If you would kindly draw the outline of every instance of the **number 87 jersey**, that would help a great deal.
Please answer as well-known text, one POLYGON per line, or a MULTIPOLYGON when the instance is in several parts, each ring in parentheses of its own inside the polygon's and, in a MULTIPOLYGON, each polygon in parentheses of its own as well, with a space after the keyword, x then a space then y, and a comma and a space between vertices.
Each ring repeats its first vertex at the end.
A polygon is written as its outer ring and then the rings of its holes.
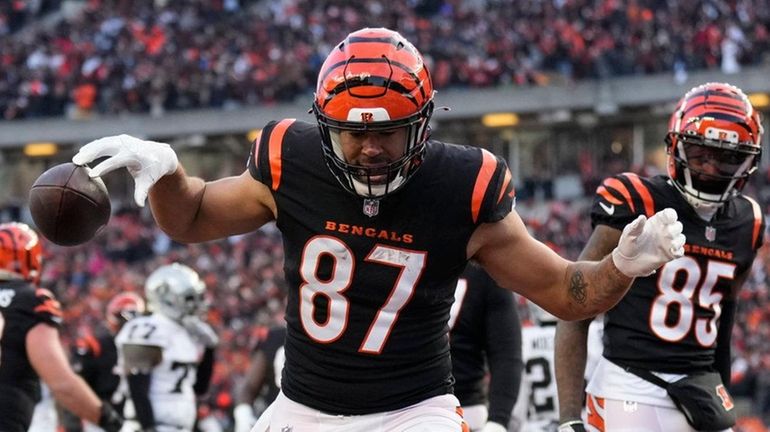
POLYGON ((591 214, 593 226, 603 224, 620 230, 640 214, 650 215, 669 206, 677 211, 687 239, 684 256, 666 264, 650 276, 636 279, 626 295, 605 317, 604 357, 614 362, 660 372, 683 373, 710 369, 714 363, 718 329, 724 303, 734 295, 735 282, 748 272, 762 242, 764 220, 759 205, 749 197, 737 195, 724 203, 710 221, 703 220, 665 176, 643 178, 631 173, 624 173, 604 180, 595 197, 591 214))

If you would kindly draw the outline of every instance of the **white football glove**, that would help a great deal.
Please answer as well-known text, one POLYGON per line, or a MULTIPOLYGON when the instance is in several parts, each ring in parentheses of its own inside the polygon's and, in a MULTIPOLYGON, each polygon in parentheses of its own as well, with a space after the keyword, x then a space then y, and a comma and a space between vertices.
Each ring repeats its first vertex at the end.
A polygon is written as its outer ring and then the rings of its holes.
POLYGON ((149 189, 162 177, 172 173, 177 169, 178 161, 176 154, 168 144, 142 140, 125 134, 105 137, 90 142, 82 147, 76 155, 72 158, 72 162, 77 165, 84 165, 102 157, 108 156, 109 158, 92 168, 89 174, 92 178, 97 177, 122 167, 126 167, 134 179, 135 183, 134 199, 138 206, 143 207, 147 197, 149 189))
POLYGON ((480 432, 507 432, 507 429, 499 423, 493 422, 489 421, 491 422, 487 422, 480 432))
POLYGON ((182 319, 182 324, 184 327, 191 335, 195 339, 207 348, 213 348, 217 346, 219 342, 219 339, 216 333, 210 325, 199 318, 195 316, 187 316, 182 319))
POLYGON ((257 420, 255 416, 252 408, 249 404, 241 403, 236 406, 233 411, 234 423, 234 432, 249 432, 257 420))
POLYGON ((629 277, 647 276, 655 272, 657 268, 669 261, 683 256, 686 238, 682 233, 682 223, 677 220, 677 214, 674 209, 668 208, 655 214, 648 220, 643 214, 627 225, 623 230, 617 246, 612 252, 612 259, 615 266, 624 274, 629 277))

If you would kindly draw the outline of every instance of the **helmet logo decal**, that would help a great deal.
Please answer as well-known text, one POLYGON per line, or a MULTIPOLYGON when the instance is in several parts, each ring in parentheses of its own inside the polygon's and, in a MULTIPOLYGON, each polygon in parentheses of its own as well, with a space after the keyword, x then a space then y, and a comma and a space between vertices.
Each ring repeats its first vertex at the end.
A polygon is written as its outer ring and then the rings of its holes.
POLYGON ((373 121, 374 117, 373 113, 369 112, 361 112, 361 119, 362 123, 369 123, 373 121))
POLYGON ((363 203, 363 212, 366 216, 373 217, 379 214, 379 200, 375 199, 370 199, 366 198, 363 203))

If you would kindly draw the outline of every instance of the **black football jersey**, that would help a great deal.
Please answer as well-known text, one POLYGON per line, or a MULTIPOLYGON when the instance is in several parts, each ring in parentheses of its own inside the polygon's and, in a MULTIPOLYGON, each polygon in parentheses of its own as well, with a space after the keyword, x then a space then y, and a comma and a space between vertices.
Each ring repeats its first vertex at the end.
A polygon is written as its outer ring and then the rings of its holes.
POLYGON ((758 204, 747 196, 738 196, 727 202, 709 222, 703 220, 664 175, 646 179, 630 173, 624 173, 604 180, 597 191, 591 212, 592 224, 604 224, 621 230, 641 213, 649 217, 656 212, 669 207, 676 210, 686 238, 685 255, 664 265, 650 276, 637 278, 624 298, 605 315, 604 356, 617 363, 663 372, 680 373, 711 369, 713 365, 722 300, 727 298, 733 288, 733 280, 749 269, 763 240, 764 216, 758 204))
POLYGON ((103 326, 98 326, 92 331, 86 333, 77 339, 72 355, 72 365, 75 372, 82 376, 87 383, 101 399, 111 401, 116 407, 120 407, 122 401, 113 399, 120 381, 116 368, 118 356, 113 334, 103 326))
POLYGON ((253 177, 270 188, 277 206, 277 225, 283 236, 285 258, 284 269, 288 285, 286 359, 281 388, 290 399, 322 411, 338 414, 363 414, 399 409, 430 397, 451 392, 452 382, 447 327, 456 281, 466 264, 466 244, 478 224, 501 220, 511 211, 514 195, 510 173, 504 161, 481 149, 428 141, 422 166, 401 190, 379 201, 367 200, 346 192, 326 166, 318 126, 290 119, 268 124, 254 145, 247 165, 253 177))
POLYGON ((522 349, 521 328, 512 292, 498 286, 490 276, 476 265, 469 265, 458 281, 455 296, 455 301, 450 314, 450 342, 453 373, 455 380, 455 394, 463 407, 488 403, 488 420, 507 426, 518 394, 522 368, 522 349), (485 380, 487 372, 491 372, 491 378, 487 387, 485 380))
POLYGON ((26 348, 26 336, 30 329, 40 323, 44 323, 59 328, 62 316, 60 305, 51 292, 22 281, 0 282, 0 432, 18 432, 27 431, 31 421, 34 407, 40 398, 39 377, 28 360, 26 348))
POLYGON ((280 326, 272 327, 264 336, 258 340, 254 347, 254 352, 262 352, 265 357, 268 367, 264 377, 263 391, 262 392, 265 403, 272 403, 278 395, 279 389, 276 380, 276 374, 281 372, 283 363, 276 365, 276 356, 282 357, 281 351, 284 350, 284 346, 286 335, 286 327, 282 325, 280 326), (277 365, 281 369, 276 369, 277 365))

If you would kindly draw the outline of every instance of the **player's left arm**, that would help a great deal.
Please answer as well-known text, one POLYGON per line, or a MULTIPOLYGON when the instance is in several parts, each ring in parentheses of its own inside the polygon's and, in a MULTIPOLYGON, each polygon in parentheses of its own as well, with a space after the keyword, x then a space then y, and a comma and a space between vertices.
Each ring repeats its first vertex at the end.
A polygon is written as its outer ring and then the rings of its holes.
POLYGON ((729 387, 731 376, 731 342, 732 330, 735 319, 737 304, 736 300, 741 288, 751 272, 750 268, 738 275, 734 281, 731 292, 722 299, 721 306, 722 309, 719 324, 715 354, 714 368, 720 375, 725 386, 729 387))
POLYGON ((519 391, 523 366, 522 357, 522 345, 521 326, 512 293, 499 287, 490 278, 489 285, 485 289, 487 296, 486 332, 485 349, 490 372, 489 395, 489 412, 488 421, 496 423, 507 428, 519 391))
POLYGON ((513 211, 500 221, 478 225, 468 244, 467 253, 469 258, 475 258, 500 285, 522 294, 562 320, 575 320, 591 318, 613 307, 626 293, 634 277, 652 274, 659 267, 669 261, 683 255, 684 236, 675 211, 671 209, 665 209, 650 217, 640 216, 624 228, 617 247, 600 261, 568 261, 530 235, 517 213, 513 211))
POLYGON ((205 347, 202 358, 197 368, 196 375, 196 380, 193 386, 194 393, 199 396, 204 394, 208 391, 213 373, 213 368, 215 361, 215 349, 212 347, 205 347))

